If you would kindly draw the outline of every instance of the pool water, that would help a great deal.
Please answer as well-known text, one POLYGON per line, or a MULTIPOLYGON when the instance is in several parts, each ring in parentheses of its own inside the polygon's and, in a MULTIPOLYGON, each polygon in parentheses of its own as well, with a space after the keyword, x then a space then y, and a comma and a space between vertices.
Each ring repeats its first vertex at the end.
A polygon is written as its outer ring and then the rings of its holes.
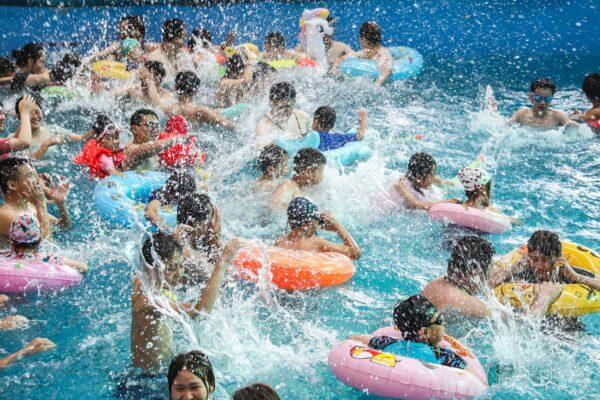
MULTIPOLYGON (((589 106, 580 89, 584 75, 600 68, 600 55, 594 38, 600 37, 600 28, 593 20, 599 5, 592 0, 565 4, 477 2, 329 2, 328 7, 339 18, 338 36, 356 46, 355 31, 364 19, 380 20, 389 43, 410 45, 424 53, 426 69, 418 78, 378 89, 360 82, 319 79, 304 71, 291 75, 299 92, 298 108, 311 112, 326 103, 338 110, 338 129, 354 127, 357 107, 369 109, 369 139, 376 156, 356 167, 343 170, 328 165, 322 186, 310 194, 322 210, 330 211, 348 228, 363 249, 354 279, 336 289, 287 294, 272 290, 265 281, 256 286, 229 278, 215 310, 208 320, 175 325, 177 353, 198 348, 209 354, 217 375, 216 399, 226 399, 237 387, 260 380, 274 386, 285 399, 367 399, 371 397, 336 381, 327 366, 328 348, 352 333, 368 333, 389 322, 395 302, 420 291, 427 282, 444 272, 448 256, 446 241, 457 233, 417 212, 380 212, 372 203, 405 169, 411 153, 426 150, 437 159, 441 176, 450 177, 482 153, 486 167, 494 176, 494 202, 508 213, 522 218, 524 225, 504 234, 488 236, 500 255, 525 242, 535 228, 555 229, 563 238, 600 250, 600 140, 586 128, 573 132, 540 132, 506 126, 499 116, 485 108, 485 94, 493 91, 504 118, 526 103, 529 82, 536 77, 551 76, 558 86, 554 107, 569 112, 589 106)), ((18 313, 33 320, 30 329, 0 334, 0 349, 11 353, 33 337, 48 337, 57 344, 56 350, 27 359, 0 373, 0 398, 61 399, 112 398, 130 364, 130 300, 131 284, 141 233, 115 229, 97 218, 90 203, 93 184, 77 166, 60 160, 71 158, 80 147, 73 144, 55 157, 57 169, 74 183, 69 202, 75 229, 55 235, 62 254, 80 258, 92 265, 82 284, 60 294, 32 294, 12 302, 9 313, 18 313)), ((534 321, 494 318, 492 322, 453 319, 446 330, 473 349, 490 375, 491 386, 484 398, 521 399, 599 398, 600 317, 591 315, 582 318, 584 332, 548 334, 534 321)), ((241 40, 258 42, 271 29, 282 29, 291 43, 302 8, 322 6, 318 3, 262 2, 203 8, 172 6, 113 8, 0 8, 0 20, 6 23, 0 48, 3 54, 31 39, 81 42, 80 50, 112 39, 115 24, 123 14, 144 13, 152 38, 158 38, 159 24, 170 15, 183 18, 192 26, 206 25, 221 40, 231 26, 236 26, 241 40)), ((208 153, 211 195, 222 210, 225 237, 239 236, 271 243, 285 230, 284 216, 276 216, 266 225, 257 223, 264 211, 264 199, 251 192, 256 151, 251 145, 254 126, 268 104, 264 98, 241 124, 240 134, 203 130, 199 140, 208 153)), ((80 132, 88 128, 97 110, 111 113, 125 127, 132 110, 123 110, 107 98, 85 98, 63 102, 46 114, 46 121, 80 132)), ((183 294, 192 301, 200 290, 183 294)), ((201 100, 211 103, 208 89, 201 100)), ((459 190, 447 194, 460 197, 459 190)))

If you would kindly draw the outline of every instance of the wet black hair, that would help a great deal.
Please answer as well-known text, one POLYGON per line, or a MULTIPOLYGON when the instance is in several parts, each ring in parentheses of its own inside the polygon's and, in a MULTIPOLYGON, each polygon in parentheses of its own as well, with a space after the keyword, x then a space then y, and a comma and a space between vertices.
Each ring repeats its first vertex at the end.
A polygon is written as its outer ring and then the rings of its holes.
POLYGON ((113 120, 108 117, 107 115, 103 114, 98 114, 96 117, 91 129, 95 137, 101 135, 104 130, 105 127, 111 124, 114 124, 113 120))
POLYGON ((330 131, 334 128, 337 116, 336 117, 336 112, 334 108, 329 106, 322 106, 317 108, 313 115, 314 120, 318 123, 321 128, 326 131, 330 131))
POLYGON ((318 150, 310 148, 301 148, 297 153, 294 158, 293 162, 294 166, 293 167, 294 173, 298 174, 306 170, 311 169, 315 169, 321 166, 326 164, 326 157, 318 150))
POLYGON ((280 400, 280 397, 274 389, 268 385, 261 383, 255 383, 237 390, 232 396, 232 400, 280 400))
POLYGON ((198 92, 201 82, 199 77, 192 71, 182 71, 177 74, 175 80, 175 90, 179 95, 194 96, 198 92))
POLYGON ((78 68, 81 64, 81 59, 77 54, 73 53, 66 53, 63 57, 55 66, 50 72, 50 79, 54 82, 63 84, 74 76, 78 68))
POLYGON ((290 202, 287 208, 287 216, 289 225, 293 229, 297 229, 315 221, 318 221, 321 215, 316 204, 307 198, 305 197, 295 197, 290 202))
POLYGON ((448 264, 446 279, 451 283, 464 289, 461 283, 464 280, 470 280, 471 277, 486 275, 490 269, 495 251, 491 243, 486 239, 473 235, 468 235, 459 239, 453 248, 448 264))
POLYGON ((145 25, 141 16, 124 16, 119 22, 125 22, 137 32, 137 35, 131 38, 138 39, 144 39, 146 31, 145 25))
POLYGON ((265 48, 268 44, 271 47, 277 47, 281 48, 282 46, 285 50, 285 39, 282 33, 278 31, 271 31, 266 35, 265 40, 265 48))
POLYGON ((11 60, 5 57, 0 57, 0 77, 3 77, 14 74, 16 71, 16 67, 15 63, 11 60))
POLYGON ((212 42, 212 35, 209 30, 202 28, 194 29, 188 43, 189 49, 194 50, 199 44, 203 48, 208 48, 212 42))
POLYGON ((396 305, 393 316, 395 326, 401 331, 404 339, 414 341, 419 338, 419 329, 429 326, 433 317, 438 311, 437 307, 428 299, 421 295, 414 295, 396 305))
POLYGON ((281 100, 292 101, 296 99, 296 92, 295 88, 292 83, 288 82, 280 82, 273 85, 270 90, 269 97, 269 101, 279 101, 281 100))
POLYGON ((155 262, 159 261, 163 263, 168 263, 174 256, 178 252, 182 252, 182 247, 172 235, 161 232, 157 232, 145 240, 142 246, 142 255, 146 263, 151 266, 155 266, 155 262), (156 255, 160 260, 154 260, 156 255))
POLYGON ((20 178, 18 168, 23 165, 30 164, 29 160, 23 157, 8 157, 0 162, 0 189, 5 195, 9 189, 8 183, 16 181, 20 178))
POLYGON ((163 40, 164 42, 168 42, 185 37, 185 26, 184 22, 180 19, 176 18, 172 18, 165 21, 162 28, 163 40))
POLYGON ((201 194, 196 193, 181 200, 177 209, 177 224, 184 224, 192 226, 200 222, 207 222, 214 214, 214 207, 209 196, 203 193, 201 194))
POLYGON ((166 75, 166 71, 164 65, 159 61, 147 61, 144 63, 144 67, 149 70, 151 74, 155 77, 159 79, 161 83, 164 79, 166 75))
POLYGON ((41 58, 44 54, 44 49, 41 43, 28 43, 20 49, 13 50, 12 53, 13 58, 15 58, 15 62, 17 67, 22 68, 26 66, 29 59, 37 60, 41 58))
POLYGON ((146 116, 153 116, 157 118, 158 118, 158 115, 153 110, 142 108, 144 109, 139 109, 134 112, 130 118, 130 126, 138 126, 142 123, 142 119, 146 116))
POLYGON ((252 78, 252 83, 254 84, 270 75, 273 75, 277 73, 276 69, 267 63, 259 61, 254 67, 252 78))
POLYGON ((167 374, 169 392, 170 392, 173 384, 179 373, 184 369, 191 372, 198 377, 205 383, 207 391, 209 394, 214 391, 216 383, 212 364, 207 355, 200 351, 196 350, 175 356, 170 363, 167 374))
POLYGON ((531 82, 530 87, 530 92, 534 92, 538 89, 548 89, 554 94, 556 90, 556 86, 554 82, 549 78, 540 78, 542 79, 537 79, 531 82))
POLYGON ((267 172, 269 168, 275 167, 286 161, 289 156, 286 150, 281 147, 274 144, 272 144, 263 148, 259 156, 258 160, 258 164, 259 168, 263 174, 267 172))
POLYGON ((380 26, 375 22, 369 21, 362 24, 360 28, 360 36, 368 43, 372 45, 380 45, 382 42, 382 35, 380 26))
POLYGON ((405 175, 408 180, 412 185, 413 189, 421 193, 421 189, 419 186, 419 181, 423 179, 436 170, 437 164, 434 158, 429 153, 419 152, 412 155, 409 161, 407 171, 405 175))
POLYGON ((241 55, 235 54, 229 58, 226 62, 225 67, 226 68, 224 78, 231 79, 239 79, 243 73, 245 68, 245 64, 243 59, 241 55))
POLYGON ((591 73, 586 76, 583 82, 582 89, 585 94, 590 101, 596 101, 600 100, 600 73, 591 73))
MULTIPOLYGON (((28 94, 32 97, 38 107, 43 111, 43 100, 41 96, 39 94, 35 93, 28 94)), ((20 118, 19 104, 20 104, 24 97, 22 96, 20 97, 19 97, 15 103, 15 113, 18 119, 19 118, 20 118)))
POLYGON ((559 236, 554 232, 546 230, 537 230, 532 235, 527 242, 528 251, 533 251, 541 253, 543 256, 553 259, 561 258, 562 250, 562 245, 559 236))
POLYGON ((191 173, 183 171, 177 171, 172 174, 169 177, 166 181, 164 187, 169 193, 169 195, 180 201, 185 198, 189 197, 196 193, 197 188, 195 178, 191 173))

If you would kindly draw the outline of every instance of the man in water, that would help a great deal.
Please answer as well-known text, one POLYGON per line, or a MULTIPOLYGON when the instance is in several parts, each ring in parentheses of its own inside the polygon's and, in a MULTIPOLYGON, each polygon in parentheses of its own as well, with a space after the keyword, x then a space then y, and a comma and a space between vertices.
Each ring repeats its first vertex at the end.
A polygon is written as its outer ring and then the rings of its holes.
POLYGON ((375 61, 378 67, 379 72, 379 76, 375 82, 375 86, 382 86, 389 78, 393 71, 393 59, 388 49, 382 45, 382 35, 380 27, 376 22, 364 22, 360 29, 359 42, 362 50, 348 54, 343 58, 354 57, 371 60, 375 61))
POLYGON ((162 29, 163 37, 163 41, 155 50, 148 54, 148 61, 160 61, 165 68, 168 79, 172 79, 179 72, 193 67, 193 61, 185 43, 185 37, 186 35, 184 21, 174 18, 165 21, 162 29))
POLYGON ((545 78, 541 79, 537 79, 531 82, 529 97, 532 107, 530 108, 525 107, 520 109, 512 115, 510 122, 543 130, 547 130, 556 128, 562 126, 566 126, 572 128, 577 128, 578 124, 569 119, 567 115, 560 111, 551 109, 550 105, 556 90, 556 86, 552 80, 545 78))

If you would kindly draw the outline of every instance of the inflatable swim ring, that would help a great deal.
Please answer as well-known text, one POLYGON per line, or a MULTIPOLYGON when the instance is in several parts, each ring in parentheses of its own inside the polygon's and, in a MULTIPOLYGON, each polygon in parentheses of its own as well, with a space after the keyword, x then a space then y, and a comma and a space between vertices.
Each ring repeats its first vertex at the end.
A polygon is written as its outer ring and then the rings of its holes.
MULTIPOLYGON (((162 187, 168 178, 167 174, 153 171, 138 173, 131 171, 126 171, 122 177, 114 175, 107 177, 97 184, 92 195, 95 208, 101 218, 120 227, 128 228, 147 223, 144 215, 145 207, 149 200, 152 192, 162 187)), ((169 226, 176 226, 176 216, 174 212, 167 212, 161 210, 160 215, 169 226)))
POLYGON ((239 120, 239 119, 244 113, 250 109, 250 104, 246 103, 238 103, 226 108, 220 109, 219 112, 220 115, 225 118, 231 120, 235 122, 239 120))
POLYGON ((432 219, 449 221, 450 223, 464 227, 474 229, 486 233, 503 233, 511 229, 512 225, 510 219, 506 215, 490 211, 482 210, 471 207, 465 208, 462 204, 446 203, 437 203, 430 207, 429 211, 429 215, 432 219))
MULTIPOLYGON (((548 309, 548 315, 559 315, 567 317, 575 317, 600 311, 600 291, 592 289, 585 285, 575 284, 567 284, 561 294, 551 305, 548 309)), ((600 277, 600 256, 592 250, 586 247, 569 242, 562 242, 562 255, 577 272, 600 277)), ((497 286, 494 290, 496 297, 504 304, 509 303, 516 308, 523 308, 523 303, 530 305, 536 284, 512 282, 497 286)), ((527 254, 527 246, 525 245, 505 255, 496 262, 500 268, 507 268, 527 254)))
POLYGON ((28 260, 20 260, 0 258, 0 293, 19 293, 31 291, 54 291, 73 286, 81 282, 82 278, 81 274, 77 271, 69 266, 39 262, 35 262, 28 260))
POLYGON ((73 99, 78 96, 75 91, 68 88, 64 86, 49 86, 41 89, 41 94, 45 97, 50 99, 63 100, 69 100, 73 99))
MULTIPOLYGON (((348 166, 369 159, 372 153, 371 148, 365 144, 364 140, 348 143, 340 148, 323 152, 329 162, 336 165, 348 166)), ((278 137, 274 143, 286 150, 291 159, 301 148, 309 148, 318 149, 320 142, 320 138, 319 133, 315 131, 311 131, 301 139, 287 139, 278 137)))
MULTIPOLYGON (((402 46, 390 47, 389 50, 394 60, 393 67, 393 71, 388 81, 394 81, 416 77, 421 72, 424 63, 422 55, 414 49, 402 46)), ((351 78, 366 77, 373 79, 379 78, 379 70, 376 62, 372 60, 353 58, 352 57, 343 61, 338 68, 341 74, 351 78)))
POLYGON ((92 65, 92 70, 100 76, 106 78, 112 78, 120 80, 125 80, 130 78, 132 74, 126 68, 126 64, 121 62, 111 61, 107 60, 103 60, 97 62, 92 65))
POLYGON ((321 287, 338 285, 346 282, 351 279, 355 272, 355 267, 351 259, 344 255, 335 252, 319 253, 297 250, 291 250, 274 247, 262 248, 264 247, 256 246, 240 250, 233 261, 233 265, 243 279, 257 282, 265 261, 270 265, 271 282, 283 290, 306 290, 321 287))
MULTIPOLYGON (((449 335, 445 335, 441 343, 441 347, 452 350, 461 356, 466 362, 470 371, 434 364, 427 363, 416 359, 400 356, 371 349, 363 343, 353 340, 346 340, 335 345, 330 352, 328 358, 328 363, 335 377, 345 384, 374 395, 389 398, 398 398, 415 400, 424 399, 461 399, 479 396, 484 393, 487 388, 487 376, 481 364, 471 351, 449 335)), ((388 336, 401 339, 401 332, 393 327, 378 329, 372 336, 388 336)))

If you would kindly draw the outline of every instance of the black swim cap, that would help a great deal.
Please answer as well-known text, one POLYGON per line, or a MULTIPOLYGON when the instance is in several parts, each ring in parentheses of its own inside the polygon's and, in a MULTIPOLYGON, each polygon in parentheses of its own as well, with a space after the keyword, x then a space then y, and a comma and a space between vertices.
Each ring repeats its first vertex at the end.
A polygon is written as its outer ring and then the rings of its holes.
POLYGON ((439 311, 433 303, 423 296, 419 295, 415 295, 401 302, 395 307, 393 316, 395 325, 402 333, 404 338, 408 340, 415 340, 419 335, 418 331, 422 328, 430 325, 432 317, 439 311))
POLYGON ((320 214, 317 206, 310 200, 304 197, 296 197, 290 202, 287 210, 288 222, 293 229, 301 227, 306 224, 316 220, 320 217, 320 214))

